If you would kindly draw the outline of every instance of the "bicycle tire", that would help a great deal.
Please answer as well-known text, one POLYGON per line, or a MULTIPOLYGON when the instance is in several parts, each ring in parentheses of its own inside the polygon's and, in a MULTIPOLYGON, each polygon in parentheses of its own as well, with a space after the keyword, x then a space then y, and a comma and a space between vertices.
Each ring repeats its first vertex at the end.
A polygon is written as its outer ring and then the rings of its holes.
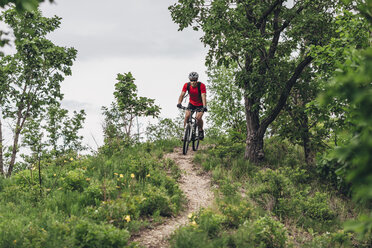
POLYGON ((199 146, 199 131, 198 126, 197 128, 195 124, 194 136, 192 142, 193 151, 197 151, 199 146))
POLYGON ((189 144, 190 129, 190 125, 188 123, 185 129, 183 141, 183 154, 186 155, 187 153, 188 148, 189 144))

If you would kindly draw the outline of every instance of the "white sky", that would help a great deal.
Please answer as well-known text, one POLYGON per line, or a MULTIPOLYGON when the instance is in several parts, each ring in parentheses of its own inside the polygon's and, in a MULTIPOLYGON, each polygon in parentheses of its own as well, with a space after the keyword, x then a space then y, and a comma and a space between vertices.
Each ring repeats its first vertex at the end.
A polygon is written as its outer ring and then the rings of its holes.
POLYGON ((90 0, 56 0, 56 4, 44 3, 40 6, 44 16, 51 16, 56 15, 62 18, 62 26, 48 37, 59 46, 75 47, 78 51, 78 56, 72 68, 73 75, 66 78, 62 85, 62 91, 64 95, 63 106, 70 110, 86 109, 87 117, 82 133, 85 143, 96 149, 92 135, 99 145, 103 145, 101 106, 108 106, 113 100, 113 95, 115 80, 117 73, 131 72, 136 79, 139 95, 155 99, 156 103, 162 108, 161 117, 175 118, 178 114, 176 106, 178 97, 190 71, 197 71, 200 76, 199 81, 207 82, 205 71, 204 60, 207 51, 199 39, 201 34, 191 30, 177 31, 179 26, 172 22, 168 7, 177 0, 110 0, 106 1, 90 0))

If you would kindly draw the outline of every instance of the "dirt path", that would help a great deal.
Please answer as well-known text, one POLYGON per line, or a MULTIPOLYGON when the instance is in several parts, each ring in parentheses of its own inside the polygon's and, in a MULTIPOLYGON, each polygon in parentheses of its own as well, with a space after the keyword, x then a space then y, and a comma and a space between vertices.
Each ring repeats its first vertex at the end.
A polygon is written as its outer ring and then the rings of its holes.
POLYGON ((195 212, 202 207, 207 207, 211 205, 213 200, 213 194, 210 187, 210 176, 204 173, 202 175, 197 172, 201 170, 193 165, 192 160, 194 153, 190 150, 186 156, 182 154, 181 148, 176 148, 174 152, 166 155, 166 157, 174 160, 181 170, 181 178, 179 182, 180 187, 186 196, 188 201, 186 209, 179 216, 169 219, 164 223, 152 229, 145 230, 141 235, 133 240, 141 244, 146 247, 153 248, 159 248, 168 247, 167 238, 179 227, 188 223, 188 215, 193 212, 195 212))

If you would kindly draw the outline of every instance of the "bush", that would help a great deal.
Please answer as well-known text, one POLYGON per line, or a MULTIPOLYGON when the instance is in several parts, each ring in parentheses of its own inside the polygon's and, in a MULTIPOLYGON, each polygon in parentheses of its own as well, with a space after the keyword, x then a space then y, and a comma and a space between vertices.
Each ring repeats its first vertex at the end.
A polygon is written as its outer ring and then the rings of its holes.
POLYGON ((100 224, 100 225, 90 222, 86 220, 79 220, 74 223, 74 229, 73 233, 74 239, 74 243, 75 247, 88 248, 94 247, 101 248, 106 248, 124 247, 127 243, 130 236, 128 230, 118 229, 111 225, 107 224, 100 224))
POLYGON ((305 244, 304 247, 307 248, 321 248, 342 247, 352 247, 352 238, 350 233, 346 233, 342 230, 339 231, 334 233, 331 233, 327 232, 323 234, 313 238, 314 239, 310 242, 305 244))
POLYGON ((252 223, 246 221, 240 229, 234 234, 232 239, 235 247, 260 247, 264 248, 268 247, 273 248, 280 248, 285 247, 286 242, 288 238, 287 236, 287 232, 283 224, 269 216, 265 216, 260 218, 252 223))
POLYGON ((223 215, 217 214, 210 210, 207 210, 203 209, 199 211, 199 213, 191 218, 190 221, 195 221, 195 222, 199 227, 202 230, 206 233, 207 233, 208 237, 212 238, 217 236, 221 230, 222 226, 225 221, 225 217, 223 215))
POLYGON ((72 170, 68 171, 64 178, 60 179, 63 180, 63 187, 68 190, 76 190, 81 192, 88 183, 87 178, 84 174, 84 170, 83 170, 79 168, 72 170))
POLYGON ((237 228, 238 227, 246 221, 249 220, 256 215, 253 206, 248 202, 244 200, 240 200, 235 204, 231 204, 224 202, 220 202, 219 207, 220 211, 224 214, 225 218, 225 222, 228 226, 237 228))

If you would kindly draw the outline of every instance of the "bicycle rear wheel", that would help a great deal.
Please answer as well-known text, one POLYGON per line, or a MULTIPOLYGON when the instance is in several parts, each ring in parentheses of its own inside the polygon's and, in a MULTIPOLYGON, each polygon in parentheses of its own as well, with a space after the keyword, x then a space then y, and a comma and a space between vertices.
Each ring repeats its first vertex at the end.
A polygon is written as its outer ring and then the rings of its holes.
POLYGON ((193 151, 197 151, 199 144, 199 131, 197 126, 195 124, 194 136, 192 142, 193 151))
POLYGON ((187 153, 188 148, 189 144, 190 133, 190 129, 191 129, 189 124, 188 123, 185 129, 183 141, 183 154, 186 155, 187 153))

